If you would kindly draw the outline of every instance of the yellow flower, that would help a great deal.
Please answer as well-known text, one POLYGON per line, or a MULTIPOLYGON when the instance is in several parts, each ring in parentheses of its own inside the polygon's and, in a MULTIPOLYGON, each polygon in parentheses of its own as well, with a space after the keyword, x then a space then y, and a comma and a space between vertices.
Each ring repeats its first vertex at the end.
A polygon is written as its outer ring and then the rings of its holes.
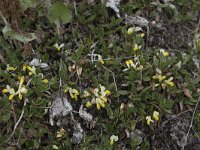
POLYGON ((151 119, 151 116, 146 116, 146 119, 147 125, 150 125, 151 122, 155 122, 151 119))
POLYGON ((132 27, 128 28, 128 32, 127 30, 128 35, 132 34, 134 32, 134 28, 132 27))
POLYGON ((110 138, 110 145, 111 145, 115 144, 113 143, 116 142, 119 140, 118 136, 112 135, 110 138))
POLYGON ((25 63, 22 68, 23 71, 26 71, 27 67, 27 65, 25 63))
POLYGON ((34 74, 36 74, 36 70, 35 66, 31 67, 29 66, 25 67, 29 70, 29 76, 30 76, 34 74))
POLYGON ((104 102, 101 98, 97 98, 95 99, 97 108, 99 111, 101 107, 104 108, 105 107, 105 103, 104 102))
POLYGON ((7 88, 6 88, 2 90, 3 95, 4 94, 9 92, 7 88))
POLYGON ((143 33, 141 33, 140 36, 142 38, 146 35, 143 33))
POLYGON ((13 94, 9 95, 9 98, 7 99, 12 100, 13 99, 15 95, 13 94))
POLYGON ((173 87, 174 85, 173 81, 172 83, 173 77, 171 77, 167 80, 165 80, 163 81, 169 85, 169 86, 173 87))
POLYGON ((86 102, 86 107, 88 108, 92 106, 91 102, 89 101, 86 102))
POLYGON ((106 95, 110 95, 111 92, 108 90, 105 91, 106 95))
POLYGON ((14 94, 17 95, 18 93, 18 97, 21 101, 22 97, 22 94, 26 94, 28 90, 26 89, 25 85, 23 85, 25 78, 26 77, 22 76, 20 78, 19 76, 20 83, 19 84, 18 91, 14 94))
POLYGON ((8 64, 7 65, 6 70, 9 71, 13 71, 17 69, 13 67, 8 64))
POLYGON ((42 82, 43 83, 47 84, 49 81, 47 79, 43 79, 42 82))
POLYGON ((128 68, 131 68, 129 67, 134 66, 134 64, 132 60, 128 60, 125 62, 128 68))
POLYGON ((106 63, 104 62, 101 55, 98 55, 98 61, 102 64, 106 63))
POLYGON ((155 111, 153 113, 153 117, 157 122, 159 119, 159 112, 155 111))
POLYGON ((15 92, 15 90, 8 85, 6 85, 6 88, 2 90, 2 93, 9 93, 10 94, 8 98, 10 100, 12 100, 16 94, 17 96, 18 94, 18 97, 21 101, 22 97, 22 94, 26 94, 28 90, 26 89, 25 85, 23 85, 25 78, 24 76, 19 76, 21 77, 18 77, 20 81, 19 84, 18 90, 15 92))
POLYGON ((77 95, 78 97, 79 93, 76 89, 69 88, 69 93, 71 98, 77 100, 78 99, 77 95))
POLYGON ((56 150, 58 150, 60 148, 56 145, 52 145, 52 148, 56 150))
POLYGON ((135 65, 132 60, 128 60, 125 62, 127 67, 129 68, 132 67, 137 70, 142 70, 143 68, 143 66, 138 64, 140 63, 138 61, 135 65))
POLYGON ((137 50, 141 49, 141 44, 139 47, 138 44, 134 44, 134 48, 132 49, 135 51, 139 51, 137 50))
POLYGON ((10 94, 8 99, 11 100, 14 98, 16 92, 15 91, 15 90, 8 85, 6 85, 6 88, 2 90, 2 93, 9 93, 10 94))
POLYGON ((152 78, 154 79, 158 79, 159 81, 160 82, 164 80, 165 78, 166 80, 166 76, 163 76, 159 74, 154 75, 152 78))
POLYGON ((59 44, 57 42, 55 45, 54 43, 54 47, 58 50, 56 51, 60 51, 64 46, 63 42, 61 45, 57 45, 59 44))
POLYGON ((56 137, 59 138, 63 136, 65 132, 66 131, 62 128, 58 131, 57 132, 56 137))
POLYGON ((166 57, 169 56, 169 53, 163 49, 160 49, 160 53, 164 54, 162 55, 166 57))
POLYGON ((84 91, 83 97, 86 98, 84 97, 89 97, 91 95, 88 91, 84 91))

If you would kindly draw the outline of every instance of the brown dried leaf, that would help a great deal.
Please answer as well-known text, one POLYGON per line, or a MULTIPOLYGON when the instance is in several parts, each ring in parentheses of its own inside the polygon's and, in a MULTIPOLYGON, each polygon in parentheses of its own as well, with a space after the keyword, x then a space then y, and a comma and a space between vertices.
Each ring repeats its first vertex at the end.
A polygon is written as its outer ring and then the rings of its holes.
POLYGON ((191 98, 193 98, 191 94, 189 89, 185 88, 183 90, 185 96, 191 98))

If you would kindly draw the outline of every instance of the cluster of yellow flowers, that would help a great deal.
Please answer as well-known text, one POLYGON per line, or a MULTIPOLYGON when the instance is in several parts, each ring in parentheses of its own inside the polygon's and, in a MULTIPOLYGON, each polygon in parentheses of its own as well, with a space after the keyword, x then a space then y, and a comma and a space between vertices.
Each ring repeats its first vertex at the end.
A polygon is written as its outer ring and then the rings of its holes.
POLYGON ((6 70, 9 72, 9 71, 13 71, 16 70, 16 66, 15 68, 11 66, 9 65, 11 64, 7 64, 6 70))
POLYGON ((91 90, 91 93, 87 91, 84 91, 84 93, 83 97, 88 97, 92 95, 93 95, 93 97, 91 101, 87 101, 86 103, 86 107, 89 107, 93 105, 91 104, 96 104, 96 106, 98 110, 105 107, 105 103, 107 102, 107 96, 110 95, 111 92, 110 91, 105 89, 105 87, 100 84, 99 87, 101 88, 95 88, 91 90))
MULTIPOLYGON (((155 111, 153 113, 153 119, 155 119, 157 122, 159 119, 159 112, 155 111)), ((147 125, 150 125, 151 121, 153 124, 154 120, 151 119, 151 116, 146 116, 146 119, 147 125)))
MULTIPOLYGON (((136 70, 142 70, 143 68, 142 64, 141 66, 139 62, 134 63, 131 59, 129 61, 128 59, 125 63, 128 68, 128 69, 132 67, 133 68, 136 70)), ((127 70, 126 68, 125 71, 127 70)))
MULTIPOLYGON (((22 94, 26 94, 28 90, 27 89, 25 85, 22 84, 24 84, 25 76, 20 76, 18 77, 19 81, 19 85, 17 91, 15 91, 15 89, 10 87, 9 85, 6 85, 6 89, 5 87, 2 91, 3 94, 9 93, 10 94, 8 98, 9 100, 13 100, 13 99, 17 94, 18 96, 18 97, 21 101, 22 97, 23 99, 22 94)), ((32 67, 28 65, 24 64, 22 68, 23 71, 27 71, 29 76, 36 75, 36 69, 33 65, 32 67)), ((11 66, 8 64, 6 68, 6 71, 15 71, 17 67, 15 67, 15 68, 11 66)), ((42 83, 43 83, 47 84, 49 81, 47 79, 42 79, 42 83)), ((43 74, 42 77, 43 78, 43 74)))
POLYGON ((70 87, 67 87, 64 91, 64 93, 69 92, 70 97, 73 99, 78 100, 78 96, 79 94, 78 90, 75 89, 70 87))
POLYGON ((35 66, 32 66, 32 67, 25 64, 24 66, 23 64, 23 71, 28 71, 28 74, 29 76, 34 75, 36 74, 36 70, 35 66))
POLYGON ((63 136, 65 132, 65 130, 66 129, 62 128, 58 131, 57 132, 56 137, 59 138, 63 136))
POLYGON ((167 86, 168 85, 171 87, 175 86, 174 85, 173 81, 172 83, 173 77, 169 77, 167 80, 165 74, 164 76, 160 74, 157 73, 157 74, 152 77, 154 80, 158 80, 160 82, 157 84, 155 84, 155 87, 159 86, 160 83, 162 87, 164 90, 167 86))
POLYGON ((18 95, 18 97, 21 101, 22 97, 22 94, 26 94, 28 90, 27 90, 25 85, 23 85, 25 78, 24 76, 20 76, 19 79, 19 83, 18 90, 15 92, 14 88, 12 88, 8 85, 6 85, 6 88, 2 90, 2 93, 9 93, 10 94, 8 98, 9 100, 13 100, 14 96, 18 95))

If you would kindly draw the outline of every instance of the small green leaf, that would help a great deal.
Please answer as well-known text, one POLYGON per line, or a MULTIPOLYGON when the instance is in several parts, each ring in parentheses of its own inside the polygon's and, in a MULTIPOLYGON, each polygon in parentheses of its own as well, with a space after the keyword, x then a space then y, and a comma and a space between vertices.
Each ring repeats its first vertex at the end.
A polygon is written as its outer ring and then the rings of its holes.
POLYGON ((35 8, 37 5, 38 1, 36 0, 20 0, 20 5, 23 10, 25 10, 31 7, 31 8, 35 8))
POLYGON ((65 4, 57 2, 58 3, 54 3, 52 7, 50 9, 48 16, 48 18, 51 23, 55 23, 57 20, 62 21, 62 23, 66 24, 70 22, 72 18, 72 14, 68 7, 65 4))
POLYGON ((37 38, 36 37, 34 34, 35 33, 31 33, 30 35, 30 38, 29 38, 18 33, 12 30, 9 25, 6 25, 3 29, 2 31, 4 35, 4 36, 9 37, 12 39, 13 39, 17 40, 21 42, 27 43, 37 38))

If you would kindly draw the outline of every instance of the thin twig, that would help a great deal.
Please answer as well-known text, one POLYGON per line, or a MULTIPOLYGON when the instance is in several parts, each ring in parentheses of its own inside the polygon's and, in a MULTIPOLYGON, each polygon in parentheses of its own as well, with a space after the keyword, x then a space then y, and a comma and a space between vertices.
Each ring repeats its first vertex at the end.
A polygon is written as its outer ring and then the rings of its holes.
POLYGON ((188 110, 187 110, 176 115, 172 117, 164 122, 163 122, 162 126, 163 126, 168 122, 173 119, 174 119, 183 114, 189 112, 190 112, 194 109, 190 109, 188 110))
POLYGON ((14 126, 13 131, 9 137, 5 142, 7 143, 9 140, 10 142, 10 140, 13 136, 15 133, 15 131, 21 120, 23 118, 24 112, 25 107, 28 101, 27 97, 26 99, 25 97, 23 108, 20 116, 18 120, 14 126))
POLYGON ((199 98, 194 109, 192 116, 190 125, 187 133, 185 137, 184 138, 185 141, 184 142, 183 146, 182 146, 181 150, 184 150, 185 146, 186 146, 188 137, 191 129, 193 125, 194 117, 195 114, 200 100, 200 96, 199 98))

